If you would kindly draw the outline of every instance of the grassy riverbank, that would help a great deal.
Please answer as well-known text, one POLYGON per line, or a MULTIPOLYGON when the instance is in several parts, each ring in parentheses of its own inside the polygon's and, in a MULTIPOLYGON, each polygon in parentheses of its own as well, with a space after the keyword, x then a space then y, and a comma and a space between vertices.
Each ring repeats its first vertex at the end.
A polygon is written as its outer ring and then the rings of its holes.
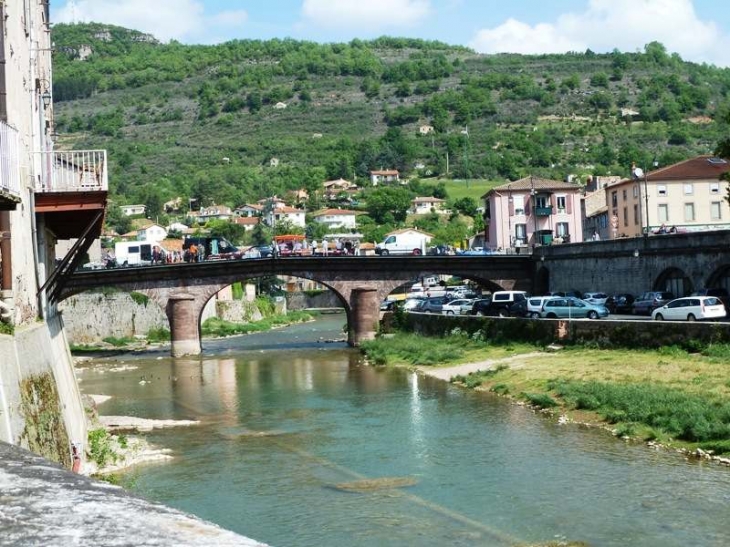
POLYGON ((414 334, 398 333, 391 337, 383 337, 363 345, 363 351, 373 363, 392 365, 451 365, 519 356, 504 364, 487 365, 484 370, 451 379, 470 388, 490 391, 554 411, 578 422, 610 425, 615 434, 685 448, 699 448, 719 454, 730 454, 730 344, 708 345, 692 353, 674 346, 656 350, 600 349, 569 347, 556 352, 545 351, 535 355, 536 346, 525 344, 495 344, 469 338, 459 333, 440 338, 425 338, 414 334))

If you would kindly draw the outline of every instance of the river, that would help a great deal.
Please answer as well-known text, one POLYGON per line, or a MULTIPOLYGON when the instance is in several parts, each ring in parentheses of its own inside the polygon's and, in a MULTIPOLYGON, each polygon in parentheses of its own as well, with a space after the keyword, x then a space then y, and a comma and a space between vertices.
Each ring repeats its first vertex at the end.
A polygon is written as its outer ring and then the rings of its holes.
POLYGON ((99 407, 100 414, 163 419, 201 419, 201 425, 156 431, 148 435, 149 442, 173 449, 172 461, 138 466, 122 474, 122 485, 146 498, 173 506, 274 546, 484 546, 545 543, 551 541, 582 541, 592 546, 724 546, 730 544, 730 469, 709 463, 688 462, 676 454, 619 441, 603 431, 572 425, 562 425, 491 394, 474 392, 405 371, 364 366, 357 351, 325 340, 342 337, 343 316, 334 314, 313 322, 266 333, 206 342, 202 358, 173 360, 166 351, 96 360, 78 370, 83 392, 113 396, 99 407))

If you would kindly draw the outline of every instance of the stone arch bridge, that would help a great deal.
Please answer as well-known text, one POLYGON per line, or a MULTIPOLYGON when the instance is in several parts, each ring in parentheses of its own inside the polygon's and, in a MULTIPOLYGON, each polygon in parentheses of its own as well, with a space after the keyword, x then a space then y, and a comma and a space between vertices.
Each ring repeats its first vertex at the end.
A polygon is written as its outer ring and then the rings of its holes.
POLYGON ((375 336, 379 321, 379 305, 394 289, 429 274, 447 274, 473 280, 492 290, 533 290, 533 261, 530 256, 508 255, 482 256, 324 257, 313 257, 222 261, 77 272, 70 276, 58 294, 58 301, 89 289, 112 286, 123 290, 143 293, 165 310, 170 324, 173 356, 193 355, 201 353, 200 318, 207 301, 225 287, 239 281, 266 276, 286 275, 314 280, 330 288, 341 300, 347 315, 349 344, 356 345, 375 336))

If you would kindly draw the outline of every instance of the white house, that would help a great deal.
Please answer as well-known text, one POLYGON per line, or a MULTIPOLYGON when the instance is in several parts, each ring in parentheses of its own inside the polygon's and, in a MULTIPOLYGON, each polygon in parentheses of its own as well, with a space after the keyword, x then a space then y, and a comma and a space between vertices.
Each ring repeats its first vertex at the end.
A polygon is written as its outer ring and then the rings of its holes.
POLYGON ((133 205, 124 205, 120 206, 121 209, 124 215, 129 216, 140 215, 144 215, 146 211, 146 205, 142 204, 135 204, 133 205))
POLYGON ((446 213, 444 206, 445 200, 428 196, 430 197, 416 197, 411 202, 412 204, 411 213, 419 215, 432 213, 432 211, 441 214, 446 213))
POLYGON ((339 209, 325 209, 314 214, 313 219, 317 222, 325 224, 331 228, 356 228, 356 218, 357 212, 355 211, 339 209))
POLYGON ((399 170, 375 170, 370 172, 370 176, 372 185, 376 186, 379 184, 390 182, 400 182, 399 174, 399 170))
POLYGON ((266 214, 264 218, 266 223, 270 226, 272 226, 280 222, 289 222, 293 225, 303 228, 306 226, 305 217, 305 212, 306 211, 286 206, 274 208, 270 213, 266 214))
POLYGON ((280 109, 278 110, 285 109, 286 109, 288 105, 286 103, 282 102, 278 102, 274 105, 274 109, 280 109))
POLYGON ((262 215, 264 209, 263 205, 257 204, 245 204, 237 208, 233 212, 235 216, 244 218, 251 217, 257 217, 262 215))
POLYGON ((230 207, 223 205, 214 205, 209 207, 201 209, 197 216, 200 223, 204 223, 210 220, 229 220, 233 217, 233 213, 230 207))
POLYGON ((419 130, 420 134, 425 135, 429 134, 434 132, 434 127, 430 125, 420 125, 419 130))
POLYGON ((137 229, 137 241, 158 242, 164 240, 167 236, 167 230, 158 224, 153 223, 137 229))
POLYGON ((253 216, 251 217, 238 217, 233 220, 234 223, 240 225, 244 227, 245 231, 253 230, 255 226, 259 224, 261 218, 253 216))
POLYGON ((167 227, 168 234, 170 231, 175 231, 183 233, 185 233, 190 228, 188 226, 182 223, 178 222, 175 222, 171 224, 167 227))

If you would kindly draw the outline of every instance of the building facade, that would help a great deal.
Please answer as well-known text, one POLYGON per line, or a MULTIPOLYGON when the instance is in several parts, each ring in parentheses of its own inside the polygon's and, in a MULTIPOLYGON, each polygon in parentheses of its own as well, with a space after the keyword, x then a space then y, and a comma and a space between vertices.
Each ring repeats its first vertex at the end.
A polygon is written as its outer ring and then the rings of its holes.
POLYGON ((574 183, 531 177, 527 177, 516 181, 493 188, 482 197, 485 203, 485 246, 495 250, 517 249, 521 247, 583 241, 580 200, 582 187, 574 183))

